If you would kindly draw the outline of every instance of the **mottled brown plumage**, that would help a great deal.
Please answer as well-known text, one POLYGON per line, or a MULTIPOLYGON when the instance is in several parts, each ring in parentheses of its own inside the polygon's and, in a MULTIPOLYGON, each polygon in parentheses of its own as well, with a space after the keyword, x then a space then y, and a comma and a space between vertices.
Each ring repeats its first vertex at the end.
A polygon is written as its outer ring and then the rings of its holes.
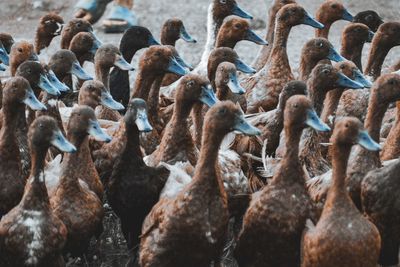
POLYGON ((55 13, 50 13, 45 15, 40 18, 39 25, 36 31, 35 38, 35 52, 40 55, 41 50, 47 48, 50 44, 54 37, 60 35, 64 21, 62 17, 55 13))
POLYGON ((73 37, 80 32, 93 32, 93 29, 91 25, 88 21, 81 19, 72 19, 64 26, 62 31, 61 38, 61 49, 68 49, 68 48, 73 37))
POLYGON ((14 76, 18 67, 24 62, 28 60, 37 60, 37 56, 35 52, 34 51, 34 46, 30 43, 26 41, 21 41, 16 43, 11 47, 10 56, 10 71, 12 76, 14 76))

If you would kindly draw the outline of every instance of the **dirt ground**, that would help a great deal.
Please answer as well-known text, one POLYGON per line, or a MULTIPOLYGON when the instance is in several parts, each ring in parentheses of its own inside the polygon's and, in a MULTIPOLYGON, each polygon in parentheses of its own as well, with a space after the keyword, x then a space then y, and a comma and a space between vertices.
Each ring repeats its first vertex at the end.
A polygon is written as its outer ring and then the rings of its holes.
MULTIPOLYGON (((183 20, 187 30, 198 40, 198 44, 189 44, 179 40, 176 47, 184 59, 194 65, 199 62, 206 37, 206 13, 210 0, 135 0, 135 11, 140 20, 141 25, 149 28, 155 37, 159 37, 161 25, 168 18, 177 17, 183 20)), ((0 32, 10 32, 16 40, 28 40, 33 41, 36 26, 39 18, 49 11, 58 11, 67 22, 74 15, 74 5, 78 0, 0 0, 0 32)), ((72 259, 67 266, 123 266, 127 256, 123 238, 117 225, 117 219, 106 205, 107 214, 104 222, 105 232, 97 243, 91 247, 90 253, 79 259, 72 259)), ((344 4, 353 15, 364 10, 375 9, 385 21, 400 19, 400 0, 343 0, 344 4)), ((303 45, 308 39, 313 37, 314 33, 309 26, 298 26, 293 29, 288 42, 288 49, 289 57, 292 67, 295 72, 298 67, 300 52, 303 45)), ((254 16, 253 26, 256 31, 263 36, 265 35, 265 23, 267 10, 273 0, 237 0, 242 7, 254 16)), ((238 54, 246 63, 251 63, 256 55, 259 48, 257 45, 247 42, 242 42, 237 47, 238 54)), ((104 43, 111 43, 118 46, 122 34, 104 34, 101 30, 99 22, 95 27, 95 32, 104 43)), ((347 22, 338 22, 333 25, 329 38, 336 48, 340 50, 340 31, 347 22)), ((299 4, 303 5, 312 15, 323 0, 298 0, 299 4)), ((45 60, 59 48, 60 37, 56 37, 47 52, 40 56, 42 60, 45 60)), ((400 58, 400 48, 394 48, 390 53, 383 67, 389 67, 395 60, 400 58)), ((86 64, 86 69, 93 72, 93 64, 86 64)), ((368 43, 364 50, 365 55, 363 59, 365 60, 369 50, 368 43)), ((135 66, 141 51, 134 58, 133 65, 135 66)), ((1 73, 0 77, 6 77, 9 73, 1 73)))

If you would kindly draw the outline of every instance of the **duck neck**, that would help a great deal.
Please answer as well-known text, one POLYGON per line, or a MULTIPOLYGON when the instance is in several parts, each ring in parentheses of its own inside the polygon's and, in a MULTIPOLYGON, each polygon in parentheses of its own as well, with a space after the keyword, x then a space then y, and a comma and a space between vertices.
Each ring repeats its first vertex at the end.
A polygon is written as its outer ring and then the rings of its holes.
POLYGON ((324 25, 324 28, 322 29, 318 29, 318 27, 315 31, 315 36, 318 37, 324 38, 328 39, 329 34, 331 26, 332 26, 332 22, 323 22, 319 19, 318 18, 316 19, 324 25))
POLYGON ((0 138, 3 142, 11 144, 11 142, 15 143, 17 146, 16 141, 16 134, 15 134, 17 126, 20 120, 24 119, 26 124, 24 105, 19 103, 8 103, 4 101, 2 109, 3 113, 2 120, 2 127, 0 133, 0 138))
MULTIPOLYGON (((216 94, 217 98, 221 101, 228 100, 230 90, 228 86, 226 85, 220 85, 216 87, 216 94)), ((213 88, 215 88, 214 86, 213 88)))
POLYGON ((275 26, 275 32, 272 50, 271 54, 280 53, 284 51, 286 55, 286 51, 287 41, 292 27, 290 26, 285 25, 282 23, 278 21, 275 26))
POLYGON ((207 23, 207 39, 202 57, 201 58, 201 62, 207 62, 208 60, 209 55, 214 47, 216 41, 216 37, 224 19, 220 20, 216 14, 214 14, 214 5, 212 2, 209 6, 208 10, 207 23))
POLYGON ((370 54, 369 54, 367 66, 365 70, 365 74, 371 76, 374 80, 378 78, 381 74, 381 71, 383 63, 386 57, 390 50, 390 47, 389 47, 385 45, 380 42, 379 38, 375 38, 372 44, 370 54))
POLYGON ((309 76, 313 69, 318 63, 320 61, 320 57, 316 59, 307 57, 307 52, 305 52, 304 55, 301 56, 299 70, 300 76, 300 80, 305 82, 308 80, 309 76))
POLYGON ((323 108, 323 103, 325 99, 327 92, 325 87, 320 85, 319 86, 318 81, 312 78, 308 80, 309 96, 312 102, 314 108, 318 116, 320 116, 323 108))
POLYGON ((355 63, 356 66, 361 70, 362 70, 362 64, 361 59, 362 55, 362 51, 364 44, 365 43, 355 42, 350 42, 346 40, 345 35, 342 40, 341 55, 345 58, 355 63))
POLYGON ((175 38, 171 36, 169 36, 166 34, 162 33, 161 38, 161 44, 164 45, 176 46, 176 43, 178 39, 175 38))
POLYGON ((160 89, 163 79, 165 75, 159 75, 154 81, 151 87, 148 99, 147 98, 148 108, 148 112, 150 121, 153 125, 159 121, 159 115, 158 117, 159 111, 158 109, 159 105, 159 95, 160 89))
POLYGON ((149 73, 145 73, 142 71, 140 71, 137 76, 132 96, 131 98, 141 98, 145 100, 147 100, 149 96, 151 88, 153 83, 157 77, 158 76, 149 73))
POLYGON ((388 107, 388 103, 379 100, 378 93, 376 90, 372 90, 371 92, 367 115, 365 121, 365 127, 368 131, 371 137, 375 141, 379 143, 380 133, 383 118, 388 107))
POLYGON ((139 136, 140 132, 137 127, 136 124, 132 125, 128 125, 124 121, 125 127, 125 131, 127 139, 126 145, 122 154, 122 158, 128 160, 130 165, 139 166, 144 166, 145 164, 143 160, 143 155, 140 146, 140 140, 139 136))
POLYGON ((351 200, 346 189, 346 184, 345 180, 348 162, 351 150, 351 146, 343 144, 343 145, 339 144, 335 144, 332 148, 332 159, 333 157, 332 166, 332 177, 333 183, 329 191, 327 196, 327 200, 325 205, 331 206, 337 202, 337 201, 341 201, 346 200, 346 202, 351 202, 351 200))
POLYGON ((337 88, 333 90, 332 90, 327 93, 326 98, 324 102, 321 118, 325 123, 329 123, 329 117, 333 115, 334 116, 336 112, 340 99, 345 89, 341 88, 337 88))
POLYGON ((110 68, 105 66, 99 65, 101 64, 96 64, 95 69, 95 75, 97 80, 101 81, 108 90, 109 90, 110 86, 110 73, 109 75, 110 68))
POLYGON ((40 29, 38 29, 35 36, 34 46, 35 48, 35 52, 40 55, 40 51, 45 48, 49 46, 54 36, 55 35, 50 35, 40 29))
POLYGON ((220 33, 221 34, 218 34, 215 47, 218 48, 222 47, 226 47, 234 49, 234 48, 238 42, 239 41, 232 39, 234 38, 229 38, 220 33))
POLYGON ((192 116, 193 124, 195 131, 195 143, 198 148, 202 147, 201 146, 202 139, 203 121, 203 116, 202 112, 203 108, 203 104, 201 103, 195 103, 192 110, 192 116))

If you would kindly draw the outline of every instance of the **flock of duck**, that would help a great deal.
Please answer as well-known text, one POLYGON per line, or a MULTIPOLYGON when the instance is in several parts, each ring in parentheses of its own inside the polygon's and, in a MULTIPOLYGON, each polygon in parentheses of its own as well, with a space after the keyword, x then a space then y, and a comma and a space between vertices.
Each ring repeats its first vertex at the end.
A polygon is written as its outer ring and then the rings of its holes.
POLYGON ((275 0, 268 13, 268 30, 265 41, 250 29, 251 15, 240 8, 235 0, 212 0, 208 10, 208 39, 200 62, 195 68, 186 63, 175 48, 176 41, 196 42, 179 19, 170 19, 162 26, 161 45, 146 27, 133 26, 124 33, 119 45, 103 44, 96 36, 89 22, 76 18, 66 22, 59 15, 51 13, 40 18, 34 42, 24 41, 15 42, 10 34, 0 33, 0 71, 9 68, 11 76, 1 84, 0 139, 0 266, 66 266, 65 257, 85 255, 89 244, 103 232, 104 203, 108 203, 119 219, 130 255, 128 266, 250 266, 356 267, 397 266, 400 241, 400 204, 398 200, 400 163, 400 62, 382 74, 382 65, 391 48, 400 45, 400 22, 384 22, 375 11, 368 10, 352 16, 338 0, 325 0, 314 18, 294 0, 275 0), (292 72, 287 53, 290 30, 301 23, 315 28, 315 37, 303 45, 298 78, 292 72), (242 61, 233 48, 243 39, 262 46, 252 68, 242 61), (343 30, 341 49, 338 53, 328 39, 331 25, 338 20, 350 21, 343 30), (39 56, 59 34, 62 47, 45 63, 39 56), (130 84, 129 72, 135 70, 130 63, 136 52, 146 48, 140 58, 134 84, 130 84), (365 42, 372 42, 366 67, 362 68, 362 51, 365 42), (91 76, 82 66, 86 61, 94 63, 95 77, 91 76))

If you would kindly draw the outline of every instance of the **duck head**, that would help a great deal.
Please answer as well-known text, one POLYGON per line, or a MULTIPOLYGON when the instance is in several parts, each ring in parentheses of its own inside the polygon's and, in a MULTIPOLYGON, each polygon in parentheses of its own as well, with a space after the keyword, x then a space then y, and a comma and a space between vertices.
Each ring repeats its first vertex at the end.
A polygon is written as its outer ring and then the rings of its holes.
POLYGON ((72 133, 73 135, 83 137, 90 135, 98 141, 105 142, 110 142, 112 138, 107 134, 104 131, 100 126, 99 122, 96 118, 95 113, 93 109, 87 106, 76 106, 72 111, 70 119, 68 123, 68 134, 72 133))
POLYGON ((78 60, 81 64, 85 61, 93 62, 95 53, 102 44, 93 34, 94 33, 86 32, 80 32, 73 37, 70 44, 69 49, 71 51, 75 54, 78 60))
POLYGON ((372 46, 381 46, 382 49, 389 49, 395 46, 399 46, 400 44, 400 22, 387 22, 382 24, 381 24, 374 36, 372 46))
POLYGON ((370 43, 372 40, 374 36, 374 32, 371 31, 365 24, 359 23, 349 23, 344 29, 342 33, 342 43, 344 40, 350 44, 348 45, 357 44, 363 44, 367 42, 370 43))
POLYGON ((49 46, 51 42, 54 37, 60 35, 63 27, 64 21, 62 17, 54 13, 50 13, 41 17, 39 23, 38 27, 36 31, 35 44, 35 52, 39 54, 41 50, 49 46))
POLYGON ((10 54, 12 45, 16 42, 14 41, 13 37, 10 34, 6 33, 0 33, 0 46, 2 45, 5 49, 8 54, 10 54))
POLYGON ((341 72, 343 74, 353 80, 361 84, 366 88, 371 88, 372 84, 362 73, 352 61, 342 61, 344 62, 340 62, 333 64, 334 68, 341 72))
POLYGON ((138 50, 149 47, 155 45, 161 45, 158 41, 157 42, 151 33, 147 28, 139 26, 133 26, 126 30, 121 39, 120 46, 120 50, 125 59, 130 63, 133 57, 133 56, 138 50))
POLYGON ((371 151, 377 151, 381 150, 381 146, 375 142, 364 128, 363 124, 357 118, 353 117, 345 117, 340 119, 335 123, 335 127, 332 134, 331 138, 331 142, 337 145, 346 145, 350 147, 353 145, 358 144, 364 148, 371 151))
POLYGON ((197 41, 187 32, 182 20, 181 20, 177 18, 171 18, 173 19, 168 19, 163 25, 162 29, 161 30, 161 43, 164 45, 171 45, 175 46, 176 41, 180 39, 190 43, 196 43, 197 41))
POLYGON ((294 80, 289 82, 284 86, 280 95, 279 98, 278 108, 282 111, 284 111, 286 104, 288 99, 295 95, 307 95, 307 86, 305 82, 301 81, 294 80))
POLYGON ((28 60, 33 61, 39 61, 39 59, 37 55, 34 50, 34 46, 30 43, 26 41, 21 41, 16 43, 11 47, 10 58, 10 64, 11 76, 15 75, 15 72, 19 65, 24 62, 28 60))
POLYGON ((68 49, 69 46, 72 39, 77 33, 82 32, 89 32, 93 33, 94 36, 97 40, 97 38, 93 31, 92 25, 87 21, 83 19, 73 19, 67 23, 63 28, 61 35, 61 48, 64 49, 68 49))
POLYGON ((318 83, 320 88, 324 87, 326 90, 337 88, 342 88, 361 89, 365 87, 363 85, 349 78, 331 65, 327 64, 318 64, 313 70, 310 77, 310 80, 313 80, 318 83))
POLYGON ((139 68, 142 74, 151 76, 156 75, 156 76, 160 75, 164 75, 166 73, 173 73, 182 76, 187 73, 183 66, 179 64, 173 54, 173 52, 169 46, 152 46, 146 50, 141 57, 139 63, 139 68))
POLYGON ((148 115, 146 102, 142 99, 138 98, 132 98, 129 103, 124 117, 124 121, 128 128, 129 129, 133 127, 137 127, 137 129, 141 132, 149 132, 153 129, 148 120, 148 115))
POLYGON ((307 42, 304 46, 302 50, 302 61, 304 61, 304 64, 314 64, 321 60, 328 59, 336 62, 345 61, 346 59, 341 56, 327 39, 323 38, 313 38, 307 42))
POLYGON ((234 64, 237 70, 243 72, 243 73, 252 74, 256 73, 256 70, 251 67, 242 61, 234 50, 230 48, 226 47, 221 47, 213 50, 209 56, 207 69, 208 75, 209 80, 213 82, 215 79, 215 74, 218 67, 222 62, 229 62, 234 64))
POLYGON ((289 28, 292 27, 296 26, 301 24, 308 25, 315 28, 320 29, 324 28, 324 25, 315 19, 301 6, 297 4, 289 4, 284 6, 278 11, 277 16, 277 20, 280 24, 284 25, 289 28))
POLYGON ((70 88, 59 80, 54 72, 48 65, 44 64, 42 64, 45 71, 48 79, 53 86, 61 92, 67 92, 71 89, 70 88))
POLYGON ((44 115, 37 118, 30 126, 28 134, 28 138, 30 141, 30 145, 31 151, 38 151, 36 150, 46 151, 52 145, 64 152, 71 153, 76 152, 76 147, 69 142, 61 132, 55 119, 49 116, 44 115))
POLYGON ((236 44, 240 41, 245 40, 261 45, 267 45, 268 43, 259 36, 253 31, 250 29, 250 25, 248 21, 242 18, 234 16, 230 16, 225 19, 218 33, 217 37, 216 46, 219 47, 227 47, 234 48, 236 44))
POLYGON ((238 133, 250 136, 256 135, 260 135, 261 131, 257 128, 253 126, 245 120, 244 114, 239 104, 235 104, 230 101, 221 101, 214 105, 207 113, 204 120, 205 126, 203 130, 203 141, 205 140, 205 136, 209 133, 211 129, 216 132, 217 132, 219 136, 224 136, 230 132, 234 131, 238 133))
POLYGON ((209 81, 204 77, 198 75, 192 74, 186 74, 181 80, 176 93, 175 98, 175 103, 190 103, 189 107, 198 102, 201 102, 209 107, 213 106, 218 101, 214 93, 214 91, 209 81))
POLYGON ((284 127, 294 129, 303 129, 307 127, 310 127, 317 131, 325 132, 330 131, 329 126, 324 123, 318 116, 316 112, 313 107, 310 99, 303 95, 294 95, 287 100, 286 106, 284 112, 284 127))
POLYGON ((120 52, 118 48, 113 45, 109 44, 105 44, 107 45, 102 45, 97 51, 94 58, 95 66, 102 66, 99 68, 107 68, 109 69, 115 66, 123 70, 129 71, 133 71, 134 70, 133 66, 128 63, 123 57, 120 52))
POLYGON ((218 22, 220 20, 222 24, 222 20, 226 17, 231 15, 235 15, 246 19, 253 19, 253 16, 251 15, 247 12, 242 9, 235 0, 213 0, 212 8, 213 8, 212 12, 214 20, 218 22))
POLYGON ((331 24, 335 22, 335 21, 342 20, 353 21, 353 17, 343 5, 340 1, 334 0, 328 0, 324 2, 323 2, 319 8, 318 9, 316 15, 317 20, 324 24, 331 24))
POLYGON ((53 95, 58 96, 60 95, 60 91, 48 80, 45 69, 43 67, 39 62, 33 61, 26 61, 19 66, 16 72, 16 76, 24 77, 30 84, 33 89, 39 88, 45 91, 49 94, 53 95))
POLYGON ((389 104, 400 100, 400 75, 393 73, 391 74, 384 74, 379 77, 374 83, 372 89, 371 89, 376 97, 378 97, 378 103, 389 104))
POLYGON ((94 109, 100 104, 104 106, 113 110, 123 110, 124 106, 120 103, 115 101, 102 82, 90 80, 91 81, 85 81, 79 91, 79 95, 78 100, 79 105, 86 105, 94 109))
POLYGON ((371 31, 376 32, 380 25, 384 23, 384 22, 380 16, 379 15, 379 14, 372 10, 366 10, 368 11, 364 11, 360 12, 354 17, 353 22, 360 23, 367 25, 371 31))
POLYGON ((238 81, 237 75, 237 71, 236 66, 232 63, 228 62, 224 62, 220 64, 219 63, 216 73, 215 80, 215 84, 216 88, 229 88, 229 89, 232 93, 241 95, 245 93, 245 89, 242 87, 238 81))
POLYGON ((19 103, 24 104, 30 107, 31 109, 44 111, 46 108, 36 97, 29 83, 25 78, 21 77, 11 77, 5 84, 3 90, 3 103, 19 103))
POLYGON ((82 80, 88 80, 93 79, 81 66, 76 57, 74 53, 69 50, 65 49, 61 49, 54 54, 50 59, 49 64, 50 69, 56 74, 58 78, 62 80, 66 75, 71 74, 82 80))

